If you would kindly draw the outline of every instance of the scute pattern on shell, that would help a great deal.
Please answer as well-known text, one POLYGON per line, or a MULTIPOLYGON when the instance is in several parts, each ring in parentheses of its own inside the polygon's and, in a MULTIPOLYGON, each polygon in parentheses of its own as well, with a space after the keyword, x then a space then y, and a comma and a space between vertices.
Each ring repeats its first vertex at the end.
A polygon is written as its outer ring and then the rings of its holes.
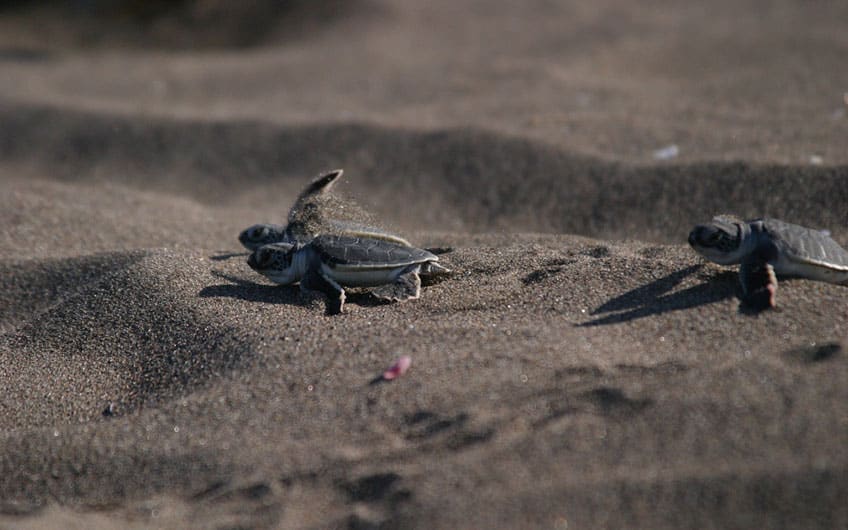
POLYGON ((363 238, 347 236, 323 235, 316 237, 311 244, 319 253, 323 261, 332 266, 341 265, 391 268, 430 261, 438 261, 438 257, 427 251, 413 247, 405 246, 379 239, 363 238))
POLYGON ((793 260, 817 264, 831 268, 842 270, 848 270, 848 252, 835 241, 824 231, 812 229, 774 219, 763 219, 763 224, 767 233, 772 237, 779 250, 784 253, 793 260))

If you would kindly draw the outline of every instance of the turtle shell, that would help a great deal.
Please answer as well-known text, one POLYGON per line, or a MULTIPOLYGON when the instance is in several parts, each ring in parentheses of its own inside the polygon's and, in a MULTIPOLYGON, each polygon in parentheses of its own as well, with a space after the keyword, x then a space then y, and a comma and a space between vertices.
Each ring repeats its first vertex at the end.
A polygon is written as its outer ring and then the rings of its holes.
POLYGON ((819 266, 841 271, 848 271, 848 252, 829 236, 828 232, 808 228, 774 219, 762 219, 763 225, 766 232, 770 235, 772 240, 782 254, 792 261, 819 266))
POLYGON ((316 250, 324 263, 332 268, 355 270, 390 269, 428 262, 438 261, 438 257, 425 250, 395 243, 382 239, 347 236, 327 235, 319 235, 309 245, 316 250))
POLYGON ((371 226, 353 221, 329 219, 327 223, 327 228, 326 233, 339 235, 344 234, 350 236, 371 239, 379 239, 405 246, 411 246, 409 242, 401 237, 386 231, 380 228, 371 226))

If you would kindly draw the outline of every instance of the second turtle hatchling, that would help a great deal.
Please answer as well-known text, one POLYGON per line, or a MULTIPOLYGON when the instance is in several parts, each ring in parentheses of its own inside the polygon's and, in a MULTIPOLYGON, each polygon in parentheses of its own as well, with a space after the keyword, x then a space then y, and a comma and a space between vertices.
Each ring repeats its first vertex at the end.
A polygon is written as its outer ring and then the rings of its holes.
POLYGON ((378 228, 356 222, 329 218, 321 205, 320 199, 326 196, 343 174, 343 170, 339 169, 321 174, 302 191, 288 213, 287 225, 264 223, 252 225, 241 232, 238 238, 241 244, 249 250, 253 251, 266 244, 277 243, 306 244, 320 233, 327 233, 383 239, 403 245, 409 245, 408 241, 401 237, 378 228))
POLYGON ((774 307, 777 284, 776 275, 804 278, 838 284, 848 285, 848 252, 829 236, 827 231, 812 229, 775 219, 765 218, 746 221, 727 216, 717 216, 709 223, 696 226, 689 234, 688 243, 699 253, 709 260, 722 265, 740 264, 740 277, 745 303, 756 309, 774 307))

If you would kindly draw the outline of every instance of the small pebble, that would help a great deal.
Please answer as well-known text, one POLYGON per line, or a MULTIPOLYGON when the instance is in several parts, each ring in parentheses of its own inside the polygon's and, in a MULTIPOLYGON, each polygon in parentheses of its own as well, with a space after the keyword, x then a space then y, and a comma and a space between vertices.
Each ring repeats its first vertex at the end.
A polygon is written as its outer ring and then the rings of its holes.
POLYGON ((671 145, 655 150, 653 154, 654 159, 661 160, 667 160, 675 158, 679 155, 679 147, 675 144, 671 144, 671 145))
POLYGON ((384 372, 382 376, 384 380, 392 380, 403 375, 408 370, 411 365, 411 357, 405 355, 400 357, 384 372))

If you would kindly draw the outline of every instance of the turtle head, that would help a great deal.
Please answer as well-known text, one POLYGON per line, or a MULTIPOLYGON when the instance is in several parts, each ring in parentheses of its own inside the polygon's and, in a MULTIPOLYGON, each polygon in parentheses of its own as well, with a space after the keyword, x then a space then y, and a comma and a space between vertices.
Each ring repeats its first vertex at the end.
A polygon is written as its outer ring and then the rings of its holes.
POLYGON ((277 225, 269 224, 256 224, 242 231, 239 236, 239 240, 243 246, 250 250, 255 250, 264 245, 280 241, 284 239, 284 228, 277 225))
POLYGON ((247 261, 248 265, 254 270, 276 283, 287 285, 299 281, 301 274, 297 267, 293 266, 295 253, 300 249, 295 245, 284 243, 275 243, 262 246, 252 252, 247 261))
POLYGON ((743 222, 727 217, 715 217, 710 223, 698 225, 689 233, 688 241, 692 248, 709 260, 724 265, 739 263, 744 256, 745 250, 742 244, 745 233, 743 229, 743 222))

